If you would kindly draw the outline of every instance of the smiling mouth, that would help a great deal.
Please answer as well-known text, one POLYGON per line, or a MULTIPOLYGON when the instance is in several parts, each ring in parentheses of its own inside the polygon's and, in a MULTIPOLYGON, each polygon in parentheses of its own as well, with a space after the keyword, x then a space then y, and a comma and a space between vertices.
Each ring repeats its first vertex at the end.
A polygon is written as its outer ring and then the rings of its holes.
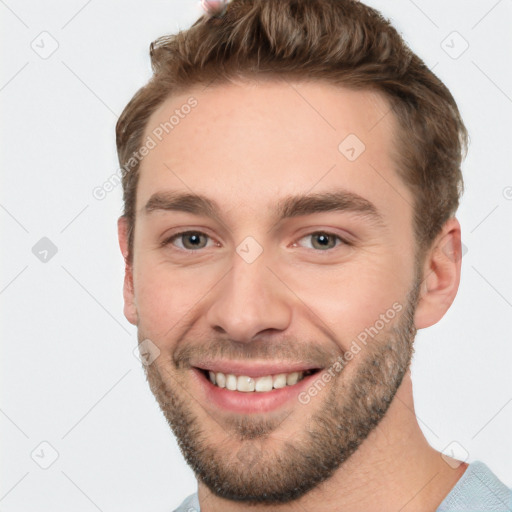
POLYGON ((209 380, 215 387, 224 388, 231 391, 247 393, 267 393, 277 389, 293 386, 305 378, 320 371, 320 369, 314 369, 256 377, 255 378, 243 375, 237 375, 228 373, 218 372, 197 368, 205 378, 209 380))

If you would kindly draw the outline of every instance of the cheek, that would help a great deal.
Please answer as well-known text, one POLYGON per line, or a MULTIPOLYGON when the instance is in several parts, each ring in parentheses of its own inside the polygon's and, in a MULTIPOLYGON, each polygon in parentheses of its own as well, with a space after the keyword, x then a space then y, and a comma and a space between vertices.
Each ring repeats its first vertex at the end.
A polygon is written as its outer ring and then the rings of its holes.
POLYGON ((214 268, 195 269, 171 267, 169 263, 152 260, 146 262, 139 260, 139 264, 135 270, 134 277, 135 299, 140 322, 139 327, 151 340, 151 336, 162 342, 176 338, 177 334, 183 330, 183 326, 192 323, 194 316, 200 308, 202 299, 207 300, 209 290, 213 288, 217 280, 214 268))
POLYGON ((394 257, 385 258, 381 256, 379 261, 351 262, 336 268, 326 266, 322 268, 303 268, 300 273, 289 273, 286 281, 299 298, 296 306, 304 310, 301 315, 306 315, 318 324, 319 319, 328 326, 343 349, 347 348, 351 341, 367 329, 374 326, 381 326, 383 314, 387 319, 395 317, 397 311, 405 307, 405 299, 410 283, 410 278, 403 261, 397 263, 394 257), (313 318, 308 309, 316 313, 313 318))

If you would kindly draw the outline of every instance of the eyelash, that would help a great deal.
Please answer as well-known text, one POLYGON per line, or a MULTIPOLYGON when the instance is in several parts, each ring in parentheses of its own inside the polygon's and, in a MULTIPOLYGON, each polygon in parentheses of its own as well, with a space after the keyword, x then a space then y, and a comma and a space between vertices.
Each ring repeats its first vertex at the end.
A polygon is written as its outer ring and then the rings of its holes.
MULTIPOLYGON (((336 234, 328 231, 313 231, 302 236, 299 241, 307 237, 320 234, 334 237, 340 241, 341 243, 336 244, 334 247, 324 250, 316 249, 312 248, 313 251, 320 253, 327 253, 332 251, 339 247, 340 245, 344 245, 348 246, 352 245, 350 242, 336 234)), ((203 235, 212 240, 212 238, 204 232, 192 230, 189 230, 176 233, 169 237, 164 240, 161 244, 162 247, 170 245, 175 240, 185 235, 192 234, 203 235)), ((177 247, 178 250, 191 253, 200 251, 200 249, 205 249, 206 247, 195 250, 182 248, 177 247)))

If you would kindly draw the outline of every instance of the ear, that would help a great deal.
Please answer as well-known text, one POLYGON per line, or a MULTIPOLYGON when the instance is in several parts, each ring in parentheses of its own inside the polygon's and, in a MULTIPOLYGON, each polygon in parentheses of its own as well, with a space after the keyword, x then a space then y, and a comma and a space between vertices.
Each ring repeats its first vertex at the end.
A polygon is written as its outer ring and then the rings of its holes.
POLYGON ((128 260, 128 222, 125 216, 121 216, 118 220, 118 236, 120 248, 125 262, 125 273, 123 289, 124 305, 124 314, 127 320, 133 325, 137 325, 138 319, 137 308, 136 310, 133 280, 133 266, 128 260))
POLYGON ((446 221, 441 231, 434 241, 431 248, 427 253, 423 266, 423 274, 417 308, 415 314, 415 325, 417 329, 425 328, 435 324, 441 319, 452 304, 458 290, 460 279, 462 253, 460 224, 456 218, 452 217, 446 221))

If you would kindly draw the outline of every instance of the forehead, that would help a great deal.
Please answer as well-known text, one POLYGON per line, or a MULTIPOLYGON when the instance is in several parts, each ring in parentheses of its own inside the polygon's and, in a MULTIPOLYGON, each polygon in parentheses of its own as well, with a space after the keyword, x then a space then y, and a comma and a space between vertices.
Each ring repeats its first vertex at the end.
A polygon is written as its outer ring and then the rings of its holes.
POLYGON ((234 210, 239 215, 269 212, 281 197, 297 194, 316 193, 342 188, 368 199, 386 216, 409 216, 412 200, 411 194, 396 173, 396 166, 391 157, 395 120, 386 99, 376 92, 351 90, 322 82, 244 82, 204 87, 195 87, 168 99, 150 116, 143 140, 151 142, 152 148, 141 161, 136 208, 139 212, 154 193, 169 190, 209 196, 226 211, 234 210))

